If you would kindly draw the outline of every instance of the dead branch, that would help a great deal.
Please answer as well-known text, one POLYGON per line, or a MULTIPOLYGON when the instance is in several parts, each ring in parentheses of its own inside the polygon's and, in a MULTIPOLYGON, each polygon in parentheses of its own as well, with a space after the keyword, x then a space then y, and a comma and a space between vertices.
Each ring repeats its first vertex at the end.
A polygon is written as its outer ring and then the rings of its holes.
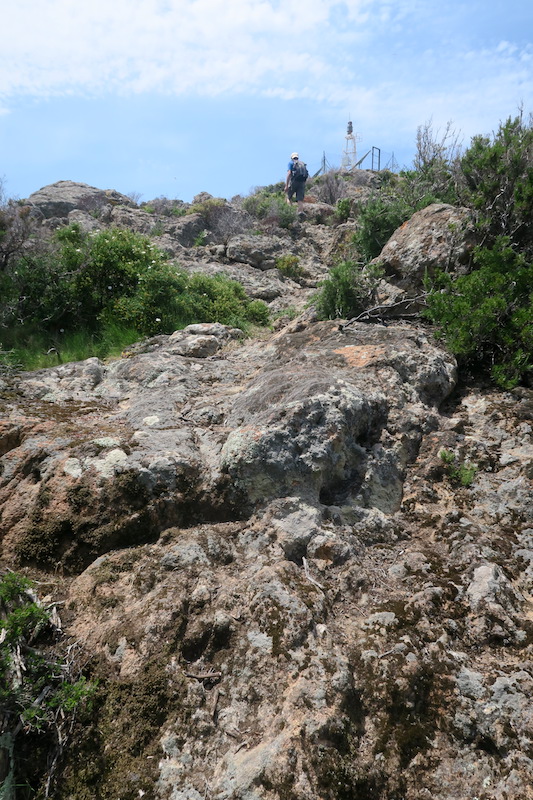
POLYGON ((191 678, 201 681, 216 681, 221 679, 223 673, 213 670, 198 673, 184 672, 185 676, 191 678))
POLYGON ((405 308, 405 313, 395 313, 394 318, 400 319, 417 317, 420 312, 408 312, 409 307, 415 304, 426 304, 427 292, 412 298, 403 299, 391 304, 383 304, 375 306, 362 312, 357 316, 340 325, 339 328, 341 331, 345 329, 349 326, 359 321, 367 319, 383 319, 383 312, 388 312, 393 309, 402 307, 405 308))
POLYGON ((306 578, 314 585, 319 589, 324 590, 323 586, 311 576, 307 560, 304 556, 302 560, 303 565, 306 578))

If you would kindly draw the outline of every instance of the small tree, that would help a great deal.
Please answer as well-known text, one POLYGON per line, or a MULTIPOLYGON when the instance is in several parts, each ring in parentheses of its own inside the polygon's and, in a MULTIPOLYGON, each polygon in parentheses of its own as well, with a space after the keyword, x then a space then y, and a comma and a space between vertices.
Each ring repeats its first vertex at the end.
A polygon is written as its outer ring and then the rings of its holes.
POLYGON ((460 162, 461 170, 459 191, 461 202, 473 208, 477 213, 481 241, 490 248, 498 236, 506 236, 514 245, 533 253, 533 229, 531 222, 533 215, 533 115, 526 120, 521 112, 517 117, 507 119, 492 136, 475 136, 460 162))
POLYGON ((474 255, 474 268, 470 274, 459 276, 441 273, 435 279, 427 299, 428 306, 427 315, 438 327, 440 335, 444 337, 451 351, 457 356, 460 363, 476 371, 489 369, 497 384, 509 389, 533 372, 533 263, 513 249, 508 238, 500 237, 491 249, 479 247, 474 255))

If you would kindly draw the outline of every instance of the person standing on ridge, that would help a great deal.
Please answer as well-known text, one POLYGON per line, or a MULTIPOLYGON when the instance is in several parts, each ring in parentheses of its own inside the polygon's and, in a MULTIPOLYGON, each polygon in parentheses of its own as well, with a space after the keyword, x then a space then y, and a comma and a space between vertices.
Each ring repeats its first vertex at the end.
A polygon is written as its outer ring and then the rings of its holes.
POLYGON ((288 169, 285 182, 285 191, 287 198, 287 203, 291 203, 294 194, 298 204, 298 210, 299 214, 304 214, 304 203, 305 185, 309 175, 305 162, 300 161, 298 153, 294 152, 291 156, 291 160, 288 165, 288 169))

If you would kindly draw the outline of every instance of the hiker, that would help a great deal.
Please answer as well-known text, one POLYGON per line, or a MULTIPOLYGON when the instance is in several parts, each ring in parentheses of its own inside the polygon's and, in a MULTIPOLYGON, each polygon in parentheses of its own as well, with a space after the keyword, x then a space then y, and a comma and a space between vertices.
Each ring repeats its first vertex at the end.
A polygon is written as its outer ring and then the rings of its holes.
POLYGON ((306 181, 309 176, 305 163, 299 160, 299 154, 295 152, 291 154, 291 160, 288 165, 288 169, 285 184, 285 191, 287 198, 287 203, 291 203, 294 194, 298 204, 298 210, 299 214, 304 214, 304 203, 305 185, 306 181))

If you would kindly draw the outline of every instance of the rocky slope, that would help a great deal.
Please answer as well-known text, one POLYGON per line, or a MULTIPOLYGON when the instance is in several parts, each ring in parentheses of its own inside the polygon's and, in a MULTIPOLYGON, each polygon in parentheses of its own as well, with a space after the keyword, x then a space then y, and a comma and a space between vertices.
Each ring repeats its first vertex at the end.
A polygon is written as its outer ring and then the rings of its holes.
MULTIPOLYGON (((533 501, 532 390, 506 392, 458 387, 455 362, 420 323, 403 320, 345 324, 316 321, 310 308, 292 320, 281 317, 274 332, 260 340, 243 340, 238 331, 219 325, 199 325, 140 343, 109 364, 95 359, 4 379, 1 387, 0 454, 1 564, 27 572, 58 602, 66 641, 76 647, 100 690, 93 711, 73 728, 54 776, 54 798, 153 798, 157 800, 430 800, 529 798, 533 774, 533 501)), ((227 204, 224 234, 210 230, 207 247, 196 247, 192 231, 206 223, 189 214, 165 225, 115 194, 90 190, 91 203, 98 203, 98 224, 125 224, 156 235, 182 266, 192 270, 225 271, 277 310, 303 307, 356 223, 328 224, 328 204, 310 203, 307 221, 254 236, 239 205, 227 204), (288 280, 275 267, 277 255, 298 254, 304 269, 299 280, 288 280)), ((458 243, 459 214, 442 206, 412 219, 385 248, 392 285, 383 285, 383 297, 396 300, 398 291, 416 291, 421 250, 413 243, 431 241, 430 265, 463 261, 469 245, 467 220, 458 243), (454 237, 445 236, 455 213, 454 237)), ((48 225, 64 224, 65 216, 93 225, 77 186, 72 208, 62 204, 70 186, 47 187, 46 198, 30 197, 48 225)))

